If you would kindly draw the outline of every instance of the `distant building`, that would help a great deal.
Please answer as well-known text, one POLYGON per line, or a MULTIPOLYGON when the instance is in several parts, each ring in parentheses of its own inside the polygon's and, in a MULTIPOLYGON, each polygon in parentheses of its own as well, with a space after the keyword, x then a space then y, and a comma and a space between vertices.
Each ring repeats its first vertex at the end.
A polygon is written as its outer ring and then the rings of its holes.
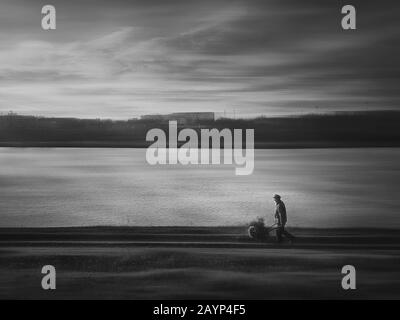
POLYGON ((156 114, 154 115, 145 115, 141 116, 141 119, 146 120, 171 121, 176 121, 180 124, 195 123, 199 123, 209 121, 214 121, 215 119, 215 114, 212 112, 180 112, 178 113, 174 113, 163 115, 156 114))
POLYGON ((154 114, 152 115, 143 115, 139 118, 142 120, 162 120, 164 119, 164 115, 154 114))

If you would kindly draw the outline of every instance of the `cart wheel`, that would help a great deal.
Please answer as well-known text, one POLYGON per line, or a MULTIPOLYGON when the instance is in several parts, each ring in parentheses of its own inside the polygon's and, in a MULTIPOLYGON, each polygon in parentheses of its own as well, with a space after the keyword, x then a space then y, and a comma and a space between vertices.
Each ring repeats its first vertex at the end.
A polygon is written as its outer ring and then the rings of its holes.
POLYGON ((248 229, 248 236, 252 239, 256 239, 257 237, 257 232, 255 227, 254 226, 250 226, 248 229))

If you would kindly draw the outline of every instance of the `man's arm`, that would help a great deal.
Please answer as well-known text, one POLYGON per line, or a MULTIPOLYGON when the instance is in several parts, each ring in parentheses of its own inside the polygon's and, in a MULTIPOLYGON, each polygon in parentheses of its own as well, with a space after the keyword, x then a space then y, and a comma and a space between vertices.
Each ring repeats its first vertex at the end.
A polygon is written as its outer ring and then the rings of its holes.
POLYGON ((276 207, 275 215, 275 219, 278 226, 282 225, 281 224, 281 217, 279 209, 279 206, 276 207))
POLYGON ((286 224, 287 220, 286 213, 286 209, 284 204, 282 203, 280 203, 277 207, 277 211, 279 218, 279 225, 282 226, 286 224))

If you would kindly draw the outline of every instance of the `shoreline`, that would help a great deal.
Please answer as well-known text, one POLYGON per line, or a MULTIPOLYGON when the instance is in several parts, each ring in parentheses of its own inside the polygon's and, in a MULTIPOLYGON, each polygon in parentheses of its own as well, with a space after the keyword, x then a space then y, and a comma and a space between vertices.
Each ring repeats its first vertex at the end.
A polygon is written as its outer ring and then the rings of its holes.
MULTIPOLYGON (((177 247, 240 248, 265 248, 279 246, 275 241, 275 232, 271 232, 269 238, 264 241, 258 241, 248 238, 246 226, 208 227, 162 226, 144 227, 100 226, 74 227, 0 228, 0 246, 87 246, 103 246, 148 247, 167 247, 172 248, 177 247)), ((296 243, 288 248, 361 249, 400 249, 400 229, 360 228, 296 228, 287 227, 296 237, 296 243)))
MULTIPOLYGON (((121 148, 144 149, 148 148, 152 144, 147 142, 134 142, 84 141, 58 142, 39 141, 35 142, 20 142, 12 141, 8 142, 0 141, 0 148, 121 148)), ((254 149, 322 149, 333 148, 331 149, 340 148, 400 148, 400 142, 389 142, 385 143, 381 142, 341 142, 329 141, 327 142, 255 142, 254 149)), ((183 144, 178 146, 178 150, 183 144)))

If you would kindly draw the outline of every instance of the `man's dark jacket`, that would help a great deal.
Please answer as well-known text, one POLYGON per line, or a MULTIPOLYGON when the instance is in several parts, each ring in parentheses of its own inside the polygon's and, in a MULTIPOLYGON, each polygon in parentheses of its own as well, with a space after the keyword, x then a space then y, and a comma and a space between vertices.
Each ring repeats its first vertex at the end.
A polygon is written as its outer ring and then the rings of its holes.
POLYGON ((284 201, 280 201, 276 204, 276 208, 275 217, 277 220, 279 226, 285 226, 285 225, 287 221, 287 217, 285 205, 283 202, 284 201))

